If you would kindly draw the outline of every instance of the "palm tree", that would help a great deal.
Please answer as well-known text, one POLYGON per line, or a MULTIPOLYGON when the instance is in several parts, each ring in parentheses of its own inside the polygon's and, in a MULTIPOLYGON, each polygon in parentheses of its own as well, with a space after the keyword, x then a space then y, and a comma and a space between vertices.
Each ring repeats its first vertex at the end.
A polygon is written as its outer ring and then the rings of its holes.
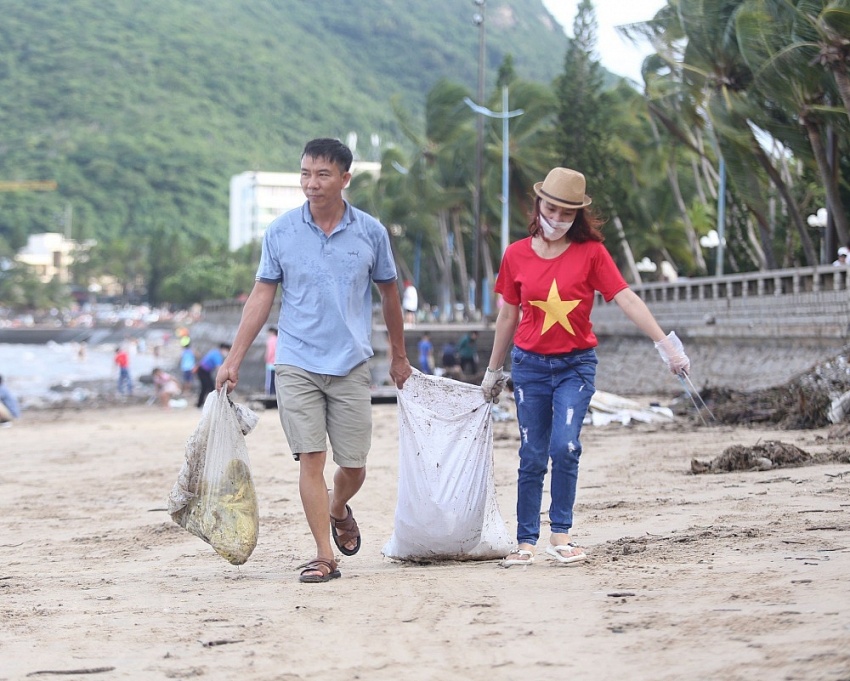
POLYGON ((758 247, 753 251, 762 267, 775 268, 774 240, 775 234, 766 197, 772 185, 781 194, 809 264, 815 264, 817 259, 811 239, 789 183, 777 167, 781 161, 770 156, 762 145, 755 122, 762 119, 762 103, 752 94, 753 74, 738 45, 735 20, 742 0, 670 0, 664 9, 642 27, 630 26, 627 31, 650 36, 657 51, 657 57, 644 65, 652 112, 678 142, 695 150, 701 147, 695 141, 701 126, 713 138, 716 151, 724 159, 734 193, 756 220, 759 234, 758 247), (697 117, 705 123, 694 125, 697 117), (672 110, 665 102, 675 104, 672 110))
POLYGON ((836 83, 846 113, 850 118, 850 73, 847 68, 850 63, 850 0, 800 0, 793 4, 786 0, 784 4, 792 5, 795 10, 795 42, 799 49, 810 52, 815 51, 814 60, 820 65, 828 69, 836 83))
MULTIPOLYGON (((793 123, 802 124, 808 137, 809 151, 815 160, 840 242, 846 244, 850 236, 846 214, 842 207, 837 179, 828 160, 823 130, 826 124, 838 125, 835 114, 843 109, 830 106, 829 102, 839 99, 834 87, 836 81, 817 64, 825 50, 816 50, 814 44, 796 39, 799 26, 810 32, 817 23, 785 0, 747 0, 738 11, 736 22, 737 36, 741 51, 754 73, 754 87, 760 100, 768 103, 760 119, 767 130, 800 154, 799 145, 794 144, 796 133, 793 123), (774 114, 777 110, 787 115, 781 117, 774 114), (789 114, 793 124, 788 125, 789 114)), ((799 3, 810 6, 814 3, 799 3)))
POLYGON ((416 149, 407 167, 404 186, 408 210, 417 216, 423 226, 422 235, 432 250, 432 258, 437 274, 441 313, 444 318, 451 314, 455 298, 459 294, 467 307, 468 274, 466 264, 466 237, 470 223, 468 202, 471 173, 470 161, 474 156, 468 150, 473 113, 462 101, 470 93, 462 86, 442 79, 429 92, 426 99, 424 135, 413 125, 407 112, 396 102, 395 110, 401 129, 416 149), (453 269, 456 269, 459 281, 458 287, 454 283, 453 269))

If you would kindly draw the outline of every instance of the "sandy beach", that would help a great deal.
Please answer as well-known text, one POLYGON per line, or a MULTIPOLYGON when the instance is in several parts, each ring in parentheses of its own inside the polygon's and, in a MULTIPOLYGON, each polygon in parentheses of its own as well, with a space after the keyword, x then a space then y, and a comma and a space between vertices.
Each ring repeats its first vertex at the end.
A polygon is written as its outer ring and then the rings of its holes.
MULTIPOLYGON (((839 463, 721 474, 690 474, 691 458, 711 460, 729 446, 779 440, 815 453, 847 451, 847 439, 829 439, 827 430, 782 431, 723 426, 707 428, 683 417, 671 424, 585 427, 574 536, 588 551, 589 561, 574 569, 556 565, 543 554, 547 533, 533 566, 504 569, 495 561, 412 564, 385 559, 380 551, 392 533, 397 490, 397 405, 374 405, 374 438, 366 485, 352 504, 363 534, 363 550, 354 557, 340 557, 341 579, 318 585, 299 584, 295 567, 315 554, 298 497, 297 472, 274 411, 262 411, 259 425, 247 439, 260 506, 260 539, 247 564, 232 567, 207 545, 170 521, 165 502, 183 460, 185 443, 200 418, 197 409, 165 410, 155 406, 29 412, 14 427, 0 430, 0 622, 0 679, 206 679, 250 681, 292 681, 300 679, 654 679, 850 679, 850 464, 839 463)), ((494 423, 496 485, 501 512, 513 536, 517 434, 515 421, 494 423)))

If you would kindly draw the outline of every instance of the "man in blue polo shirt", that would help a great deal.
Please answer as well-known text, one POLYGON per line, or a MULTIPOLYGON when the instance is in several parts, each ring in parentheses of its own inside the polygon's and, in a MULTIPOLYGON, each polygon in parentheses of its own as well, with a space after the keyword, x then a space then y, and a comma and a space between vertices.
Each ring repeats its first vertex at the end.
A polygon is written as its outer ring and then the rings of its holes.
POLYGON ((301 158, 301 187, 308 201, 274 220, 265 233, 255 284, 246 302, 231 351, 217 373, 216 387, 232 390, 238 382, 239 367, 256 336, 267 321, 279 283, 282 288, 275 367, 279 415, 290 449, 300 465, 299 489, 306 518, 317 547, 317 557, 303 566, 301 582, 325 582, 340 576, 330 538, 344 555, 355 555, 361 546, 360 532, 348 503, 364 484, 366 459, 371 443, 371 381, 367 360, 371 357, 372 283, 379 289, 390 346, 390 376, 400 390, 412 371, 405 350, 402 311, 395 266, 386 227, 344 200, 342 194, 350 179, 351 151, 338 140, 325 138, 308 141, 301 158), (330 495, 323 476, 329 441, 337 467, 330 495))

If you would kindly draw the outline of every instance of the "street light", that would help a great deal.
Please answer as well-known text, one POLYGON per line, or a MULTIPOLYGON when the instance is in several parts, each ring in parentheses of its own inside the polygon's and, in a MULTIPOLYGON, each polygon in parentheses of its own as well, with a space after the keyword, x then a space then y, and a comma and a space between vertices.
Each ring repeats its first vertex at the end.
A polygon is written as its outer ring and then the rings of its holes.
POLYGON ((816 213, 808 216, 807 221, 808 225, 819 230, 820 241, 821 245, 820 262, 824 264, 830 261, 832 256, 828 249, 826 234, 826 228, 829 222, 829 216, 826 208, 819 208, 816 213))
POLYGON ((468 97, 464 97, 464 103, 479 115, 502 120, 502 193, 501 200, 502 204, 501 227, 501 251, 503 255, 509 243, 509 119, 524 114, 523 108, 508 112, 508 86, 502 86, 502 112, 494 112, 487 108, 476 104, 468 97))

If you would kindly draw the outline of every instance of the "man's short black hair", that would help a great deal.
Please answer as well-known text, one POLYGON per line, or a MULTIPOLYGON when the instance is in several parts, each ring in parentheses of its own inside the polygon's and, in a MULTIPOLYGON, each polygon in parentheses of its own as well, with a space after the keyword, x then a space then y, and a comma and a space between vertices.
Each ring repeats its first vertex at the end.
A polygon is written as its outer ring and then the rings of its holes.
POLYGON ((349 171, 353 160, 353 155, 350 149, 338 139, 330 138, 318 138, 310 141, 306 144, 301 157, 318 158, 324 159, 337 165, 344 173, 349 171))

